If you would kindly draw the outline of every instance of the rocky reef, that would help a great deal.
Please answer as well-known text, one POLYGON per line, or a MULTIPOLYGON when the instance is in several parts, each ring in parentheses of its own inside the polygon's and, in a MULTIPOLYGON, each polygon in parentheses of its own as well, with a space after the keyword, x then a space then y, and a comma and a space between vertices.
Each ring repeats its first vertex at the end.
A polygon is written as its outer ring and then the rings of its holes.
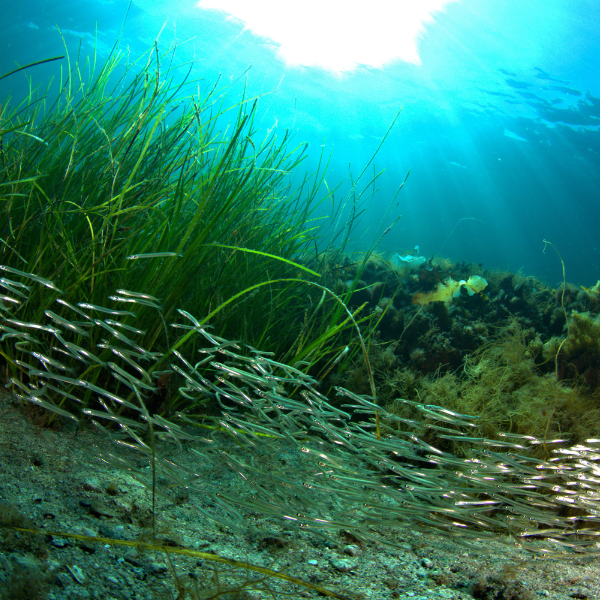
MULTIPOLYGON (((337 292, 348 295, 350 308, 355 310, 366 303, 364 310, 370 312, 374 329, 371 337, 370 352, 381 405, 391 407, 398 398, 441 406, 479 416, 483 436, 492 437, 500 431, 547 439, 560 437, 573 443, 598 434, 600 427, 600 285, 586 288, 567 283, 554 289, 533 277, 487 268, 481 264, 456 263, 437 256, 415 269, 403 272, 381 256, 374 255, 363 266, 347 258, 338 265, 334 285, 337 292)), ((358 393, 369 394, 364 362, 357 358, 354 363, 329 374, 325 385, 342 385, 358 393)))

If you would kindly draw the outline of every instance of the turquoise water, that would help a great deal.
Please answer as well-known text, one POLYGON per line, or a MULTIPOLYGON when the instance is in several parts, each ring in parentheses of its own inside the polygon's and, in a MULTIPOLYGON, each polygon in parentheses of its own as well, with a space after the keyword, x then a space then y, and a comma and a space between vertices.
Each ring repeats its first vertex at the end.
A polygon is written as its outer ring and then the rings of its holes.
MULTIPOLYGON (((447 3, 423 28, 415 43, 420 63, 396 59, 379 66, 355 65, 334 72, 314 65, 290 66, 282 59, 279 45, 244 28, 244 24, 218 11, 202 10, 191 2, 148 0, 131 4, 121 0, 94 2, 82 0, 59 3, 34 0, 3 7, 0 75, 20 65, 65 53, 55 26, 60 27, 72 53, 93 51, 97 31, 99 56, 106 56, 118 37, 125 18, 121 46, 136 58, 151 45, 161 29, 160 43, 165 46, 175 39, 181 44, 177 55, 182 63, 196 59, 193 76, 204 78, 200 85, 211 85, 217 78, 232 83, 232 95, 240 93, 245 82, 250 94, 262 94, 258 122, 263 129, 294 130, 297 142, 309 141, 310 159, 304 165, 312 170, 322 148, 334 151, 326 181, 333 186, 341 181, 340 198, 349 192, 348 172, 359 175, 399 110, 403 109, 374 163, 377 171, 383 170, 367 210, 355 247, 365 246, 379 229, 384 211, 409 169, 410 177, 397 199, 400 220, 381 242, 382 251, 403 253, 417 245, 425 257, 437 252, 452 258, 536 275, 554 286, 562 277, 560 262, 554 252, 543 253, 543 238, 552 241, 564 258, 568 280, 590 287, 600 278, 599 242, 600 198, 600 13, 594 0, 532 0, 522 3, 493 0, 465 0, 447 3)), ((0 97, 22 94, 26 81, 22 73, 0 81, 0 97)), ((41 80, 60 69, 57 62, 28 72, 41 80)), ((325 26, 317 39, 306 33, 307 49, 330 39, 325 26)))

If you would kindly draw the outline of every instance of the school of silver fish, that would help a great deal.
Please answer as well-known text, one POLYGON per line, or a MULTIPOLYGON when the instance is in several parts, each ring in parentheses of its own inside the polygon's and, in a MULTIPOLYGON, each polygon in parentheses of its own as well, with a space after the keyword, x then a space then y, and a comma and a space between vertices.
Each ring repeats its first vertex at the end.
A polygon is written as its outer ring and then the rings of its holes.
MULTIPOLYGON (((567 439, 539 440, 532 437, 499 433, 497 440, 468 435, 476 429, 476 417, 401 399, 395 401, 410 406, 421 419, 401 419, 372 398, 335 388, 343 403, 335 404, 320 392, 318 383, 296 366, 277 362, 267 353, 220 337, 186 311, 178 310, 183 322, 171 323, 173 330, 197 336, 195 358, 174 347, 167 355, 143 348, 136 339, 146 333, 135 327, 135 312, 82 303, 75 306, 58 297, 44 311, 46 323, 25 322, 18 317, 32 286, 41 285, 60 296, 60 290, 53 282, 26 272, 0 265, 7 277, 0 278, 0 343, 14 345, 8 388, 20 398, 77 422, 84 415, 117 443, 143 453, 171 484, 204 490, 219 510, 197 507, 201 515, 230 524, 242 520, 240 508, 283 520, 287 527, 307 530, 330 539, 339 530, 349 530, 359 538, 386 541, 384 530, 392 526, 443 532, 468 545, 471 540, 499 539, 533 549, 528 540, 546 540, 534 549, 552 556, 600 552, 600 438, 571 447, 567 439), (219 416, 200 418, 183 409, 168 419, 147 410, 147 399, 158 392, 157 378, 164 374, 176 382, 176 392, 192 409, 209 400, 220 406, 219 416), (245 493, 209 489, 203 476, 175 462, 169 455, 169 442, 186 449, 203 464, 214 464, 216 469, 227 469, 244 483, 245 493), (440 449, 424 440, 425 431, 464 449, 459 455, 440 449), (112 375, 110 390, 96 384, 99 370, 112 375), (534 450, 541 443, 552 449, 548 460, 537 459, 534 450), (383 433, 378 440, 373 415, 378 410, 383 433), (150 448, 149 428, 161 449, 150 448), (297 459, 277 461, 271 457, 284 455, 297 459), (81 404, 79 414, 72 407, 81 404)), ((119 289, 110 300, 160 310, 160 301, 150 295, 119 289)), ((115 454, 106 454, 102 459, 143 479, 143 471, 115 454)))

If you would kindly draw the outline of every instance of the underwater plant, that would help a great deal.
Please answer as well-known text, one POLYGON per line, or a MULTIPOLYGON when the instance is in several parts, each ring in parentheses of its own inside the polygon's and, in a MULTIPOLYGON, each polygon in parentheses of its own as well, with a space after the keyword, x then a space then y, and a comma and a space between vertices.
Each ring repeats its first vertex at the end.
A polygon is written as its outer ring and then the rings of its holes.
MULTIPOLYGON (((203 88, 191 78, 192 68, 175 65, 175 46, 161 52, 157 42, 146 55, 133 62, 115 47, 102 65, 95 56, 74 60, 66 53, 67 66, 57 82, 59 92, 52 101, 54 83, 41 90, 31 82, 29 95, 15 105, 8 99, 0 111, 0 199, 3 215, 0 231, 0 259, 7 274, 35 273, 40 281, 61 281, 60 286, 32 287, 26 301, 16 293, 12 319, 41 323, 47 315, 56 328, 75 318, 69 329, 76 333, 75 345, 89 338, 93 344, 143 330, 141 345, 166 350, 173 344, 164 320, 172 317, 176 308, 189 311, 218 328, 223 334, 250 343, 305 366, 331 364, 345 345, 353 325, 337 302, 323 298, 323 287, 314 286, 330 257, 343 251, 355 228, 363 192, 357 193, 358 177, 349 195, 340 202, 334 198, 336 187, 322 191, 328 159, 322 150, 316 172, 297 174, 307 154, 307 144, 294 144, 290 133, 262 132, 255 125, 258 97, 229 100, 228 89, 217 82, 203 88), (82 317, 80 304, 92 310, 90 317, 82 317), (90 325, 103 321, 103 331, 90 325), (106 322, 118 316, 119 326, 106 322), (324 201, 330 209, 323 214, 324 201)), ((21 378, 24 374, 12 345, 0 349, 10 376, 21 378)), ((102 372, 93 358, 85 374, 95 385, 102 372)), ((83 359, 63 352, 61 357, 70 371, 83 359)), ((110 360, 110 348, 106 346, 99 363, 110 360)))
MULTIPOLYGON (((8 387, 20 400, 83 426, 90 423, 129 455, 105 452, 100 460, 142 481, 152 495, 151 541, 119 540, 56 531, 63 537, 165 553, 172 562, 179 553, 215 564, 214 578, 203 587, 188 587, 170 561, 179 596, 214 598, 256 589, 274 597, 290 594, 289 586, 300 586, 334 598, 348 597, 273 569, 183 547, 172 548, 160 542, 160 491, 166 487, 196 491, 211 502, 194 508, 198 515, 232 529, 244 529, 244 510, 269 517, 292 536, 312 535, 332 545, 344 531, 358 540, 388 543, 378 528, 405 527, 421 531, 438 531, 468 542, 497 539, 557 557, 576 552, 597 553, 598 517, 597 463, 600 447, 595 437, 576 444, 506 429, 487 436, 485 419, 435 402, 393 398, 389 407, 379 406, 368 351, 370 333, 395 309, 381 286, 369 288, 361 278, 376 244, 350 269, 342 254, 356 223, 355 198, 333 207, 338 225, 324 249, 318 243, 326 234, 316 218, 326 158, 315 173, 291 184, 290 179, 307 152, 303 145, 288 150, 289 135, 280 140, 270 131, 264 139, 254 126, 256 99, 242 99, 231 107, 217 86, 188 95, 185 81, 175 84, 173 58, 154 47, 142 63, 121 64, 115 51, 97 75, 93 62, 76 63, 61 80, 61 96, 46 109, 46 93, 33 93, 18 107, 4 106, 0 114, 1 198, 4 214, 0 253, 0 340, 8 387), (318 385, 337 366, 354 360, 359 352, 364 354, 364 395, 338 386, 326 391, 318 385), (184 452, 209 469, 228 473, 235 483, 220 490, 198 469, 184 468, 172 456, 184 452), (230 589, 220 579, 226 567, 243 573, 230 589), (235 115, 231 129, 220 130, 227 112, 235 115), (549 539, 545 546, 528 544, 541 537, 549 539), (342 271, 353 276, 336 287, 342 271), (372 302, 380 311, 362 312, 372 302), (350 202, 349 219, 340 217, 350 202)), ((524 378, 522 360, 506 365, 491 351, 481 353, 469 376, 480 379, 477 368, 494 376, 494 404, 502 404, 504 389, 513 386, 512 364, 524 378)), ((380 350, 380 365, 392 367, 398 360, 393 350, 380 350)), ((35 528, 3 524, 34 536, 35 528)), ((401 338, 413 320, 402 323, 401 338)))
MULTIPOLYGON (((149 375, 165 355, 139 346, 135 332, 110 344, 113 361, 101 361, 93 345, 78 346, 68 341, 75 331, 49 325, 2 319, 3 341, 15 345, 20 353, 19 365, 28 373, 26 383, 14 377, 9 383, 20 398, 74 420, 87 418, 111 439, 146 458, 152 467, 150 476, 126 459, 107 454, 102 460, 134 474, 155 494, 159 478, 168 485, 197 489, 227 511, 227 516, 197 506, 199 514, 232 527, 241 523, 239 509, 249 509, 279 520, 294 533, 310 532, 335 544, 334 533, 348 529, 357 539, 382 541, 372 525, 405 526, 424 531, 434 530, 467 540, 501 539, 530 548, 528 538, 551 537, 551 545, 539 550, 552 556, 562 556, 560 548, 597 553, 597 504, 600 491, 594 482, 600 441, 590 438, 570 447, 563 439, 550 440, 506 431, 489 438, 479 435, 478 418, 429 403, 396 399, 424 419, 402 417, 374 403, 374 398, 358 395, 338 386, 335 391, 346 403, 339 406, 318 391, 317 381, 293 365, 275 361, 269 353, 216 335, 187 311, 179 310, 180 319, 167 327, 197 339, 197 344, 171 349, 169 371, 182 395, 190 400, 188 408, 166 418, 149 410, 147 403, 157 389, 149 375), (217 464, 239 479, 239 488, 210 491, 201 475, 178 466, 169 456, 175 448, 194 454, 202 464, 217 464), (82 373, 72 374, 57 360, 47 360, 38 368, 39 357, 46 357, 55 343, 63 346, 65 352, 93 361, 117 383, 107 389, 91 384, 82 373), (79 394, 93 393, 98 408, 83 405, 80 413, 56 406, 52 399, 58 394, 76 401, 79 394), (197 408, 214 401, 219 409, 213 417, 197 408), (276 458, 283 452, 294 458, 295 467, 280 464, 276 458), (433 446, 429 441, 431 432, 454 448, 433 446), (548 459, 539 458, 537 450, 541 444, 550 449, 548 459), (50 334, 51 342, 37 338, 38 330, 50 334), (380 418, 381 435, 377 435, 377 414, 380 418)), ((30 274, 28 285, 12 279, 7 283, 19 293, 7 294, 15 299, 27 294, 28 288, 51 283, 30 274)), ((82 307, 78 313, 89 318, 91 328, 104 329, 98 320, 91 319, 94 309, 82 307)))

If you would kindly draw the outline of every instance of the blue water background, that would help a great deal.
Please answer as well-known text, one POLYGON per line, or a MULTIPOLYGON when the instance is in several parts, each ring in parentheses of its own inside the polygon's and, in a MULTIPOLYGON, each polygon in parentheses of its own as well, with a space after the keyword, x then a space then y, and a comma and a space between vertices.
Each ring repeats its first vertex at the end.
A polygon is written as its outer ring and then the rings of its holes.
MULTIPOLYGON (((232 100, 246 87, 248 95, 262 95, 257 122, 265 132, 274 126, 282 137, 286 127, 294 131, 296 142, 309 142, 309 157, 303 168, 313 170, 321 150, 334 150, 326 179, 330 187, 342 182, 337 197, 342 198, 350 191, 349 172, 356 176, 363 170, 400 108, 399 118, 373 163, 377 173, 382 169, 353 247, 360 250, 391 223, 381 218, 409 169, 412 173, 397 199, 395 213, 403 216, 381 242, 380 249, 386 253, 405 252, 417 245, 426 257, 436 253, 458 260, 533 275, 555 286, 563 279, 559 258, 551 248, 544 253, 543 239, 549 239, 563 255, 568 280, 588 287, 600 279, 600 40, 600 11, 595 0, 530 0, 521 3, 504 0, 465 0, 448 5, 427 27, 419 42, 420 66, 397 61, 380 69, 363 66, 349 73, 335 74, 312 68, 289 68, 278 58, 272 43, 245 31, 242 24, 215 11, 201 11, 191 2, 148 0, 132 4, 121 31, 128 4, 122 0, 112 2, 31 0, 2 7, 0 74, 27 63, 65 53, 57 28, 61 29, 72 56, 97 49, 100 60, 107 55, 122 31, 121 46, 135 58, 149 49, 161 29, 160 45, 164 48, 174 40, 181 44, 177 55, 182 63, 196 59, 193 75, 209 86, 218 78, 232 84, 232 100)), ((27 89, 24 73, 0 80, 0 104, 9 92, 17 99, 27 89)), ((61 71, 58 62, 28 71, 39 82, 61 71)), ((363 182, 373 175, 372 164, 363 182)))

